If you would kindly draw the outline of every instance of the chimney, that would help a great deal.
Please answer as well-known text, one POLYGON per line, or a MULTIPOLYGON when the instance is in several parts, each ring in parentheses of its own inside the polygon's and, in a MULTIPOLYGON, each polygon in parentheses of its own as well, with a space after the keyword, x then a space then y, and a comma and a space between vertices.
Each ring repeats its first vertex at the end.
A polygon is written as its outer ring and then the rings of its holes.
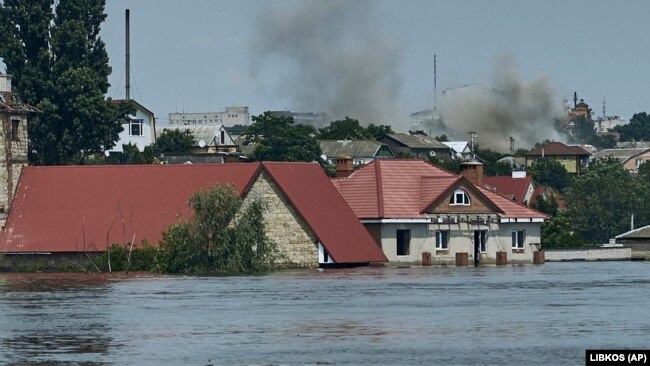
POLYGON ((465 162, 461 164, 461 170, 460 174, 469 180, 474 184, 478 186, 483 187, 484 165, 477 161, 472 161, 470 162, 465 162))
POLYGON ((0 92, 7 92, 11 93, 12 90, 11 77, 10 75, 0 73, 0 92))
POLYGON ((336 158, 336 169, 335 178, 343 178, 347 177, 352 174, 353 170, 353 161, 351 157, 347 156, 343 156, 336 158))

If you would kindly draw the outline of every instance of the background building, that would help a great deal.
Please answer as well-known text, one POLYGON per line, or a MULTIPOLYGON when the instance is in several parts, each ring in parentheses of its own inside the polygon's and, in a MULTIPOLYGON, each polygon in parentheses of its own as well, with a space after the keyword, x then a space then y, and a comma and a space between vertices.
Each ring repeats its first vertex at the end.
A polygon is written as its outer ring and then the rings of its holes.
POLYGON ((222 125, 226 126, 243 125, 250 125, 250 113, 248 107, 241 107, 233 106, 231 107, 226 107, 223 112, 186 113, 169 113, 169 125, 222 125))

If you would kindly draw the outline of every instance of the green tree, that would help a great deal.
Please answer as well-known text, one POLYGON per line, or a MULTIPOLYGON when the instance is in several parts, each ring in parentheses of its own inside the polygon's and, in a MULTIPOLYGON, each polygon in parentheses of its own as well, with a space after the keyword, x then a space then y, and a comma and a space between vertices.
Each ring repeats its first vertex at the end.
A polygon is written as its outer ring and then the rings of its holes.
POLYGON ((650 140, 650 116, 645 112, 641 112, 633 115, 628 124, 614 127, 613 131, 621 133, 620 140, 625 141, 633 141, 631 140, 639 141, 641 140, 646 141, 650 140))
POLYGON ((255 273, 269 270, 274 267, 277 256, 277 245, 266 236, 263 214, 265 209, 264 202, 255 199, 242 208, 242 201, 233 186, 216 186, 210 189, 198 191, 190 197, 189 204, 194 212, 194 217, 187 221, 182 221, 172 226, 164 232, 157 258, 158 268, 161 272, 174 273, 255 273))
POLYGON ((561 163, 551 158, 540 158, 535 160, 529 169, 531 175, 537 183, 554 188, 561 192, 563 192, 568 186, 571 181, 571 175, 569 174, 561 163))
POLYGON ((497 176, 510 175, 512 172, 512 167, 506 163, 501 163, 497 161, 501 159, 506 156, 506 155, 490 149, 481 149, 477 147, 476 149, 476 153, 478 157, 484 165, 484 172, 486 176, 497 176))
POLYGON ((544 222, 541 228, 541 233, 542 247, 545 249, 552 248, 556 248, 579 247, 585 245, 585 241, 573 232, 571 220, 569 216, 565 214, 560 214, 544 222))
POLYGON ((606 149, 615 147, 616 141, 614 137, 610 135, 602 136, 598 136, 594 128, 594 122, 586 119, 585 117, 579 117, 574 120, 575 125, 573 138, 569 139, 573 142, 584 144, 590 144, 599 149, 606 149))
POLYGON ((194 142, 193 136, 189 130, 170 129, 166 129, 156 138, 155 147, 155 151, 158 153, 189 153, 194 142))
POLYGON ((332 121, 329 126, 319 129, 320 134, 318 139, 325 140, 348 140, 371 139, 377 139, 388 133, 393 132, 391 127, 387 125, 378 125, 370 124, 364 128, 358 120, 346 116, 343 120, 332 121))
POLYGON ((552 217, 556 216, 558 214, 558 210, 559 206, 555 195, 551 194, 547 200, 542 195, 538 195, 533 202, 531 202, 530 206, 535 209, 544 213, 552 217))
POLYGON ((29 130, 30 143, 29 150, 31 163, 48 165, 82 163, 95 153, 100 153, 113 147, 122 129, 121 123, 133 109, 131 105, 117 106, 104 97, 109 87, 108 76, 111 72, 105 45, 99 34, 101 24, 106 17, 104 13, 105 1, 62 0, 55 2, 51 0, 5 0, 0 6, 0 56, 3 60, 8 74, 13 74, 16 93, 26 102, 39 108, 42 112, 30 119, 29 130))
POLYGON ((254 124, 249 127, 245 134, 245 144, 255 143, 256 147, 251 159, 255 161, 318 161, 322 164, 320 146, 315 138, 316 130, 314 127, 305 125, 294 125, 293 121, 293 117, 274 116, 269 112, 264 112, 262 115, 252 117, 254 124))
POLYGON ((590 242, 601 243, 629 229, 631 215, 635 216, 635 222, 640 225, 650 224, 650 187, 638 176, 626 170, 616 159, 596 159, 585 173, 575 178, 565 193, 566 211, 572 222, 572 226, 580 236, 590 242))

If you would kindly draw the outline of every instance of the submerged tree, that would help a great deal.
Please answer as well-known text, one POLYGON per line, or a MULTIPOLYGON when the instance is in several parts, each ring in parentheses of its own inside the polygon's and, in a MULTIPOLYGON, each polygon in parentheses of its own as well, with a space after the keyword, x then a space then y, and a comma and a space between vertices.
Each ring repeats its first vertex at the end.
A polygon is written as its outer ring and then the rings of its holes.
POLYGON ((163 233, 157 260, 159 270, 168 273, 254 273, 268 270, 274 267, 277 254, 277 245, 266 236, 264 217, 265 204, 260 200, 253 200, 244 207, 238 193, 230 186, 216 186, 211 189, 199 191, 191 196, 189 203, 194 212, 194 218, 172 226, 163 233))
POLYGON ((99 35, 101 23, 107 18, 104 13, 105 1, 63 0, 6 0, 0 4, 0 56, 5 64, 7 73, 12 75, 16 93, 26 102, 39 108, 42 112, 31 119, 28 126, 30 139, 29 156, 33 164, 51 165, 83 163, 89 156, 109 149, 114 146, 122 129, 121 123, 133 109, 129 104, 117 105, 105 97, 109 87, 108 77, 111 72, 104 42, 99 35))

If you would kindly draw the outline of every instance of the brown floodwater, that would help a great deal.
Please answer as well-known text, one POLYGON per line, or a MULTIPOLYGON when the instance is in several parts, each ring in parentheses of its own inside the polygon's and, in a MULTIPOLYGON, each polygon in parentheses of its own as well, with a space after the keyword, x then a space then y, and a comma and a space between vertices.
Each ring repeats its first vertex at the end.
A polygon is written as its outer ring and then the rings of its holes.
POLYGON ((220 277, 164 276, 139 273, 104 275, 74 274, 0 274, 0 364, 31 365, 255 365, 280 364, 393 365, 400 364, 483 365, 584 365, 585 348, 648 348, 650 333, 648 302, 650 295, 650 262, 573 262, 540 265, 467 268, 444 267, 374 268, 290 271, 261 276, 220 277))

